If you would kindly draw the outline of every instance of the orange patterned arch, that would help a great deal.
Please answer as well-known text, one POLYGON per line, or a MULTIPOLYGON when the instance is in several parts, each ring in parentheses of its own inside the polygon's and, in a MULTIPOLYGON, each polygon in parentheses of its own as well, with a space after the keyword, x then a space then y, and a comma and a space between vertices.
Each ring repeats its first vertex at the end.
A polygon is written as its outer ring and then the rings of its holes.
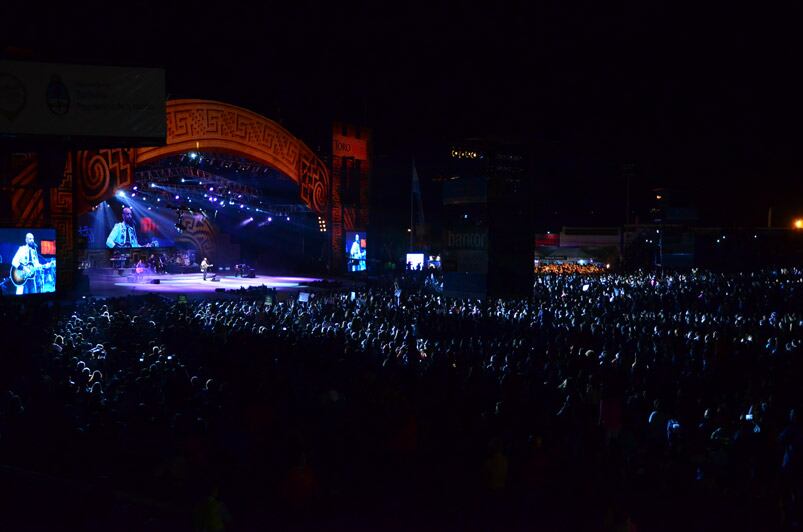
POLYGON ((167 101, 167 137, 165 146, 134 149, 134 165, 153 162, 159 159, 193 150, 203 150, 225 152, 242 156, 277 169, 288 176, 299 185, 301 199, 315 212, 324 215, 329 203, 329 174, 327 168, 309 147, 277 123, 249 110, 217 101, 189 99, 167 101))

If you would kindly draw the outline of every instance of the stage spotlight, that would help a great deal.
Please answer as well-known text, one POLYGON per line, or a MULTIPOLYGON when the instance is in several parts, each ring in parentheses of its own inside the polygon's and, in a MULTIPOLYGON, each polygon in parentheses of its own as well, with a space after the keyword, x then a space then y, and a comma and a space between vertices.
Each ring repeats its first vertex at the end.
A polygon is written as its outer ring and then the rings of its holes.
POLYGON ((242 204, 240 204, 240 208, 243 209, 244 207, 244 205, 242 204))
POLYGON ((119 198, 123 198, 127 196, 123 190, 118 190, 116 194, 119 198))
POLYGON ((136 197, 136 193, 132 193, 131 195, 132 199, 134 197, 136 197))
POLYGON ((272 217, 268 217, 268 222, 272 222, 272 217))
POLYGON ((198 153, 193 151, 191 152, 189 152, 189 157, 194 160, 195 159, 198 157, 198 153))
POLYGON ((209 187, 209 191, 211 192, 214 191, 214 187, 209 187))
POLYGON ((134 191, 138 190, 138 186, 134 186, 133 189, 134 191))
POLYGON ((181 178, 181 183, 185 183, 185 179, 183 178, 181 178))
POLYGON ((290 222, 288 221, 290 221, 290 217, 288 215, 286 218, 286 221, 290 222))
POLYGON ((179 195, 175 195, 175 198, 173 199, 178 200, 180 199, 180 196, 179 195))
POLYGON ((156 184, 152 182, 150 184, 150 188, 155 188, 156 184))

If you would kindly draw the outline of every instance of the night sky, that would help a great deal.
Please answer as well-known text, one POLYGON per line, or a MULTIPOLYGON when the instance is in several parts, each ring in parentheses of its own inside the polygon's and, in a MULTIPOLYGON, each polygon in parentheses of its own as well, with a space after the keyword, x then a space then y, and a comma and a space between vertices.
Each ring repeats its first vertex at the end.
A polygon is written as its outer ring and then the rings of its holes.
POLYGON ((150 2, 108 3, 78 7, 65 3, 37 15, 30 6, 11 9, 19 17, 0 38, 0 45, 32 50, 38 60, 165 67, 169 96, 219 99, 246 107, 280 122, 314 148, 324 145, 332 119, 366 123, 374 129, 377 162, 389 169, 377 181, 399 180, 399 205, 405 205, 409 158, 448 141, 468 136, 498 135, 532 141, 537 148, 536 203, 542 213, 559 211, 551 224, 622 224, 624 216, 622 164, 635 163, 634 196, 645 197, 652 186, 682 187, 693 193, 706 223, 765 225, 768 206, 773 206, 775 224, 784 224, 803 209, 800 60, 800 5, 786 9, 732 3, 681 11, 671 2, 635 2, 611 6, 591 1, 542 3, 520 2, 482 8, 405 4, 330 2, 290 2, 238 8, 228 1, 216 7, 197 3, 190 8, 150 2))

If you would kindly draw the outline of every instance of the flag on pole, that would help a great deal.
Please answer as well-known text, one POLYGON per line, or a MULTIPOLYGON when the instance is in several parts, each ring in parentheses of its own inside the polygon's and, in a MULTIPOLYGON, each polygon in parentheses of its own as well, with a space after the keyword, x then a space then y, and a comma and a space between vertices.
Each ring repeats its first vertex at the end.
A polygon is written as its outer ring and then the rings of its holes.
POLYGON ((410 243, 412 248, 414 235, 419 232, 417 227, 424 224, 424 215, 420 182, 414 160, 413 159, 412 168, 411 204, 411 218, 410 229, 411 227, 410 243))

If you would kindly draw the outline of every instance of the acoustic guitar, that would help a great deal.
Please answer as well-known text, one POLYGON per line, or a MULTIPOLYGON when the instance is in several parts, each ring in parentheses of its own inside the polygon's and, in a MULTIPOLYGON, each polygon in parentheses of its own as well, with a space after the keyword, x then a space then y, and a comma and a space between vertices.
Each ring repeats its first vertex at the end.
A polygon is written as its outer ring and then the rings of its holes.
POLYGON ((32 264, 22 265, 19 268, 11 267, 10 276, 12 283, 16 286, 21 286, 39 272, 55 266, 55 259, 51 259, 48 263, 37 267, 32 264))

